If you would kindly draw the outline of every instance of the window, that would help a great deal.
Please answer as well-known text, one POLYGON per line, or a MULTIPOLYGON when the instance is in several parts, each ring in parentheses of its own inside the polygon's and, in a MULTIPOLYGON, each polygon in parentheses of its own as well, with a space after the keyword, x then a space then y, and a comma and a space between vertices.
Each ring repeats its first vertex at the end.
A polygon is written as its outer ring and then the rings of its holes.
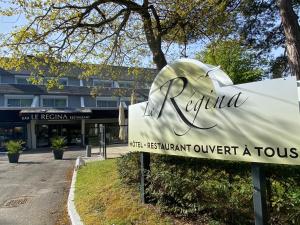
POLYGON ((105 80, 93 79, 93 86, 108 87, 113 87, 113 81, 105 80))
POLYGON ((64 108, 68 106, 67 101, 67 97, 43 97, 42 100, 42 106, 45 107, 51 107, 60 108, 64 108))
POLYGON ((118 106, 118 101, 113 99, 97 99, 96 102, 96 106, 102 108, 117 108, 118 106))
POLYGON ((8 107, 31 107, 33 99, 33 97, 29 96, 6 96, 6 104, 4 104, 8 107))
POLYGON ((64 86, 68 86, 68 78, 60 78, 58 82, 59 84, 64 86))
POLYGON ((25 127, 23 124, 15 123, 11 123, 7 124, 1 125, 0 130, 0 148, 4 148, 5 147, 5 143, 10 140, 21 140, 26 141, 26 136, 25 127))
POLYGON ((132 88, 134 84, 133 81, 118 81, 118 84, 120 88, 132 88))
POLYGON ((29 84, 28 80, 28 76, 15 76, 15 83, 18 84, 29 84))

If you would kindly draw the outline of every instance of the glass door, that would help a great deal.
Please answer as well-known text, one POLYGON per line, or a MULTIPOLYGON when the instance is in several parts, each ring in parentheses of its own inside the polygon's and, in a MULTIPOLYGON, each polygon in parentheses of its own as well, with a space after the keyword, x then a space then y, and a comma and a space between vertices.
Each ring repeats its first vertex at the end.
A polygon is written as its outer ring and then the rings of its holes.
POLYGON ((47 124, 49 125, 43 124, 45 125, 37 125, 37 133, 36 131, 37 137, 37 147, 49 147, 51 144, 51 139, 58 136, 64 137, 66 140, 66 144, 69 145, 81 145, 82 141, 81 132, 81 128, 80 124, 47 124))
POLYGON ((37 125, 37 130, 36 134, 37 138, 37 147, 48 147, 50 145, 49 138, 49 126, 47 125, 37 125))

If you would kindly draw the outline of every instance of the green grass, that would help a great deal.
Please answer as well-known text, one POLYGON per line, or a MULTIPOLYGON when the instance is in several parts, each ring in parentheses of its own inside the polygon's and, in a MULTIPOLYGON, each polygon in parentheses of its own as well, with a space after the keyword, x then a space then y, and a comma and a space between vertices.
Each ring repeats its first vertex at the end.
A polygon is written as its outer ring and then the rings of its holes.
POLYGON ((122 186, 118 177, 116 166, 116 160, 106 160, 102 161, 92 162, 78 171, 75 193, 75 201, 76 209, 86 225, 95 225, 99 224, 108 225, 123 225, 132 224, 155 225, 164 225, 173 224, 171 219, 165 216, 161 216, 153 206, 141 204, 139 198, 139 193, 136 191, 122 186))

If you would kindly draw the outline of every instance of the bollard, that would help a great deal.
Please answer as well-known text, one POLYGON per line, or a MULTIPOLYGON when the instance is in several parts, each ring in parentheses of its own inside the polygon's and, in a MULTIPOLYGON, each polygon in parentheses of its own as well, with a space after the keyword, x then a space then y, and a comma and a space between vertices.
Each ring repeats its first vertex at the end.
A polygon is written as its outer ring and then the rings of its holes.
POLYGON ((91 157, 91 147, 92 146, 88 145, 86 147, 86 157, 91 157))

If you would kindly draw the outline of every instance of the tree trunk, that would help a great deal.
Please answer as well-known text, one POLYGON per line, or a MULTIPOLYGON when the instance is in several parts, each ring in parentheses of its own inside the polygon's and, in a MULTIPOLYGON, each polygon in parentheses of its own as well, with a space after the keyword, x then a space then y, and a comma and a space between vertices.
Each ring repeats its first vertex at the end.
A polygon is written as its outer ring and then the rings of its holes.
POLYGON ((156 30, 158 31, 154 32, 153 26, 149 12, 145 11, 140 15, 142 16, 144 29, 147 42, 148 45, 151 51, 153 56, 153 60, 156 65, 157 69, 160 70, 165 66, 167 65, 167 61, 161 47, 162 42, 161 39, 160 34, 158 34, 162 31, 156 30))
POLYGON ((161 48, 161 44, 158 45, 156 44, 155 43, 153 47, 150 46, 150 48, 152 52, 153 56, 153 60, 157 67, 157 69, 161 70, 163 67, 167 65, 167 60, 166 62, 165 56, 161 48))
POLYGON ((281 19, 285 34, 287 52, 288 56, 288 60, 292 71, 292 74, 296 76, 297 80, 300 80, 300 29, 298 21, 298 17, 294 11, 292 5, 292 0, 277 0, 277 5, 279 9, 281 17, 281 19))

